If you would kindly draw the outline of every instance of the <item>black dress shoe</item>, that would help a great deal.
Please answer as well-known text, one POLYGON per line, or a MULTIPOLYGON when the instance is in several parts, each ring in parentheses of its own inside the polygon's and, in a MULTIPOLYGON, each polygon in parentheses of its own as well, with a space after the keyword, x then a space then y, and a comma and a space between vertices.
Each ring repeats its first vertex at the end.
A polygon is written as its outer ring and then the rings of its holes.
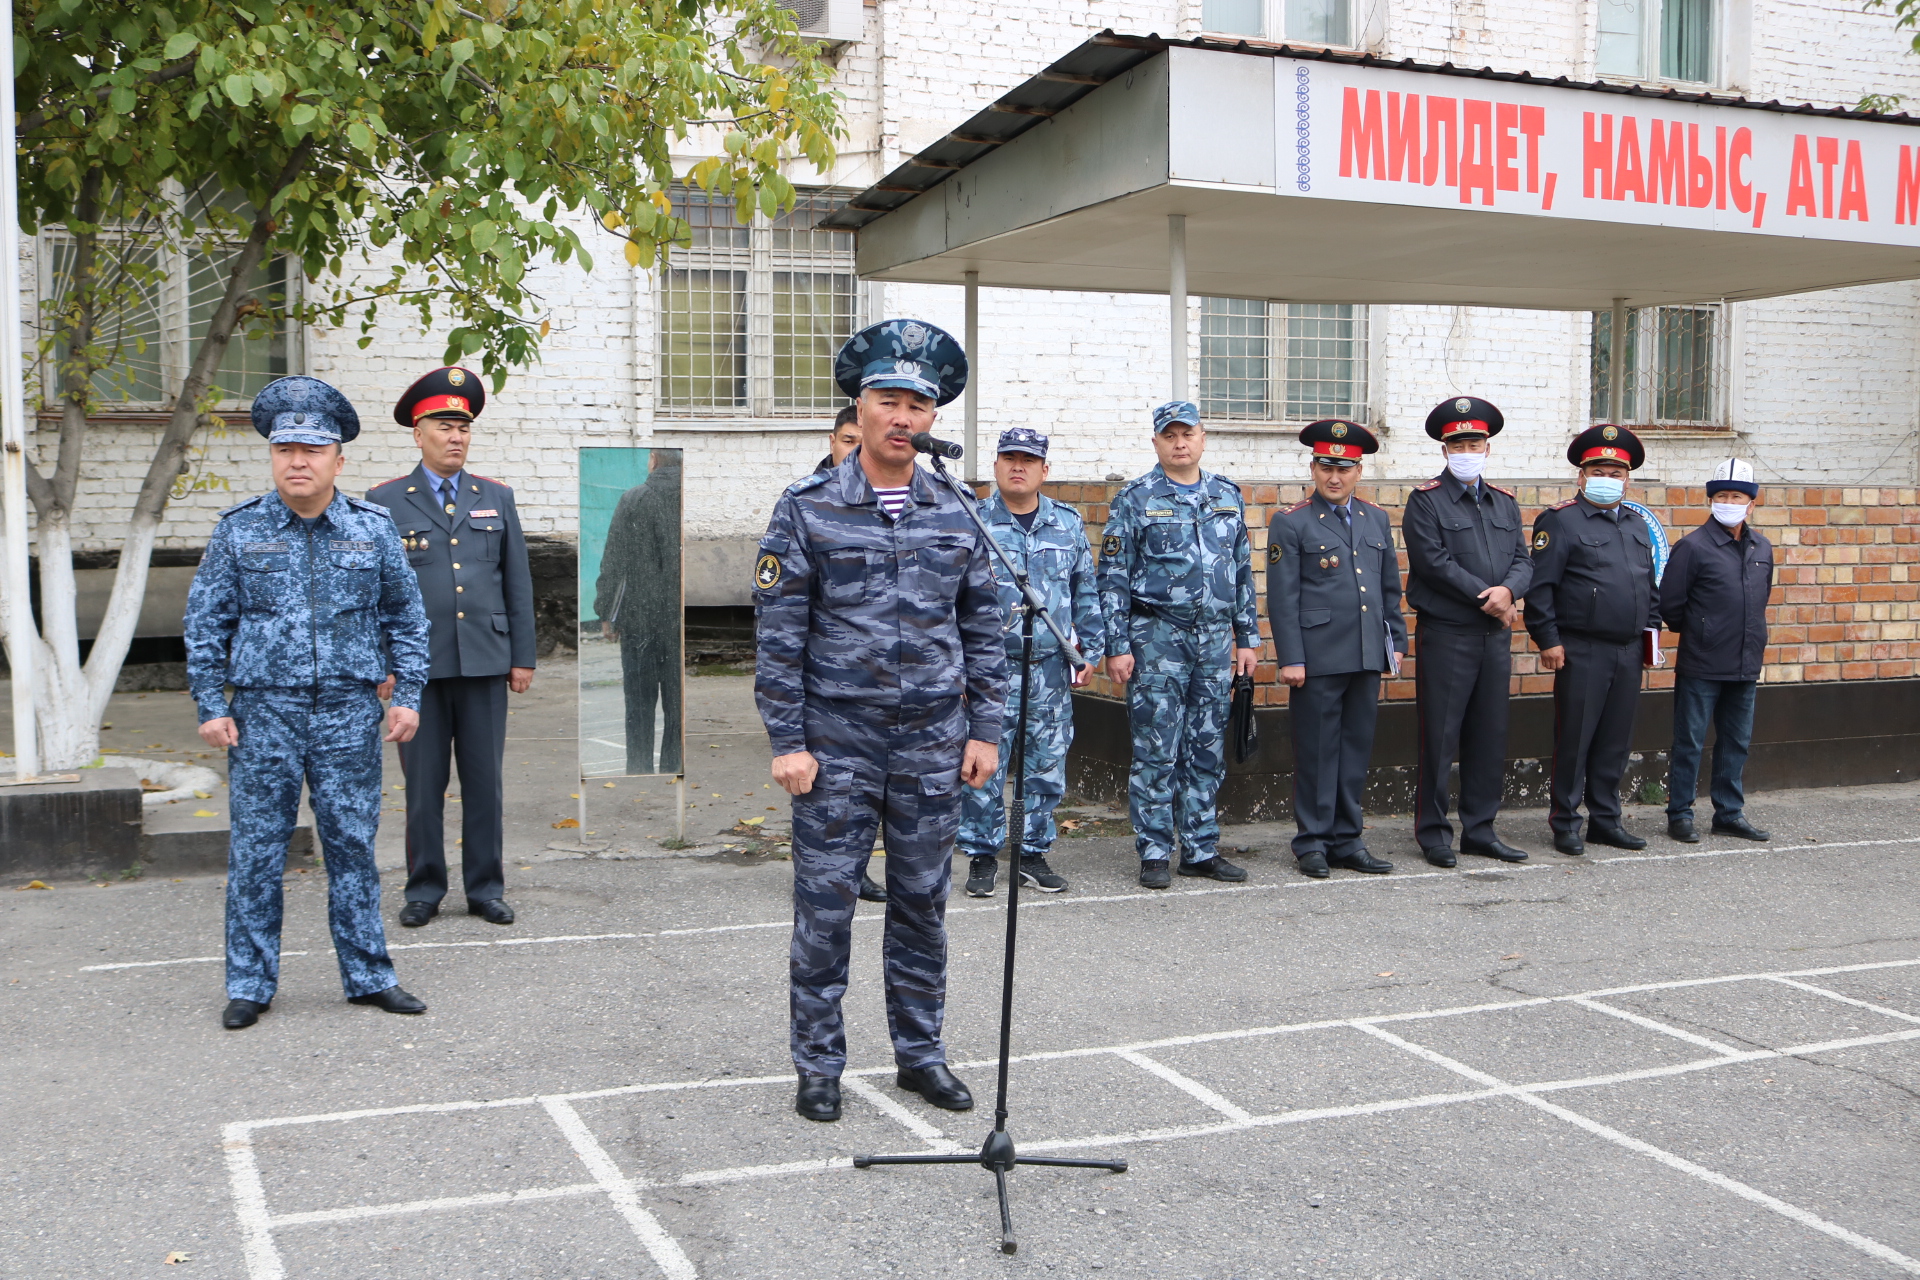
POLYGON ((970 1110, 974 1105, 970 1090, 943 1064, 931 1064, 917 1069, 898 1069, 896 1083, 901 1089, 916 1093, 935 1106, 954 1111, 970 1110))
POLYGON ((1373 856, 1363 845, 1339 854, 1328 854, 1327 861, 1330 866, 1338 866, 1369 874, 1384 874, 1392 871, 1393 865, 1390 861, 1373 856))
POLYGON ((1453 868, 1457 866, 1457 859, 1452 849, 1444 846, 1437 846, 1430 848, 1423 849, 1422 853, 1426 861, 1433 866, 1444 868, 1453 868))
POLYGON ((424 1014, 428 1007, 420 1000, 397 985, 376 993, 347 998, 350 1003, 374 1006, 391 1013, 402 1014, 424 1014))
POLYGON ((1700 839, 1691 817, 1677 817, 1669 820, 1667 832, 1670 839, 1685 843, 1698 843, 1700 839))
POLYGON ((1742 816, 1725 819, 1716 816, 1711 825, 1712 834, 1727 835, 1758 842, 1770 841, 1770 833, 1755 828, 1742 816))
POLYGON ((489 923, 500 925, 509 925, 515 922, 515 915, 511 907, 499 898, 468 903, 468 914, 480 916, 489 923))
POLYGON ((801 1117, 814 1121, 825 1122, 837 1121, 841 1115, 841 1091, 839 1078, 799 1072, 795 1109, 801 1117))
POLYGON ((1178 868, 1178 874, 1185 877, 1201 877, 1229 883, 1238 883, 1246 881, 1248 877, 1246 870, 1228 861, 1224 856, 1217 854, 1207 859, 1193 862, 1182 862, 1178 868))
POLYGON ((1553 844, 1556 851, 1569 856, 1582 856, 1585 852, 1585 845, 1578 832, 1556 832, 1553 837, 1553 844))
POLYGON ((222 1014, 222 1024, 225 1029, 241 1029, 255 1024, 261 1014, 268 1010, 270 1002, 257 1002, 238 998, 231 999, 222 1014))
POLYGON ((1529 856, 1527 852, 1507 845, 1496 836, 1486 843, 1462 840, 1461 851, 1466 854, 1493 858, 1504 862, 1515 863, 1526 861, 1529 856))
POLYGON ((1587 834, 1587 839, 1591 842, 1631 851, 1641 850, 1647 847, 1647 841, 1619 826, 1601 826, 1589 820, 1587 834))
POLYGON ((1144 887, 1163 890, 1171 885, 1170 859, 1148 859, 1141 862, 1138 882, 1144 887))
POLYGON ((1321 879, 1328 878, 1330 874, 1325 853, 1317 849, 1297 856, 1297 863, 1299 871, 1308 877, 1321 879))
POLYGON ((438 903, 418 901, 409 901, 403 907, 398 917, 398 922, 402 927, 415 928, 423 926, 438 914, 438 903))
POLYGON ((858 897, 861 901, 884 904, 889 900, 886 888, 863 873, 860 878, 858 897))

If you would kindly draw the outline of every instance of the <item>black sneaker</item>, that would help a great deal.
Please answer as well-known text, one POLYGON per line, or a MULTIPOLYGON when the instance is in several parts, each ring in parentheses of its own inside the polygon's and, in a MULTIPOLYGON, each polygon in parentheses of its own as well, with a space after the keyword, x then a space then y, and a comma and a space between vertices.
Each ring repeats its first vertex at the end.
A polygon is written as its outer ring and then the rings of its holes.
POLYGON ((1141 862, 1139 877, 1139 882, 1144 888, 1163 889, 1170 887, 1171 878, 1168 859, 1148 859, 1141 862))
POLYGON ((964 888, 968 896, 978 898, 986 898, 994 896, 997 871, 997 859, 992 856, 975 856, 970 859, 969 874, 964 888))
POLYGON ((1181 876, 1207 878, 1229 883, 1245 882, 1248 873, 1222 856, 1217 854, 1204 860, 1181 863, 1177 871, 1181 876))
POLYGON ((1023 885, 1045 892, 1056 893, 1065 890, 1069 883, 1051 869, 1044 855, 1023 854, 1020 864, 1020 874, 1023 885))

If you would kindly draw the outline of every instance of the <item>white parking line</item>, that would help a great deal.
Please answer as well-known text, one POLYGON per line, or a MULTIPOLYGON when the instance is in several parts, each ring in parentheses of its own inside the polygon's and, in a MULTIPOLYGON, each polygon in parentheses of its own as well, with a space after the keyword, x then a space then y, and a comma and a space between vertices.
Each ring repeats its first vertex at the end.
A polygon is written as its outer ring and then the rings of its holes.
POLYGON ((1133 1050, 1117 1050, 1114 1055, 1158 1077, 1236 1122, 1248 1123, 1254 1117, 1206 1086, 1155 1060, 1133 1050))
POLYGON ((542 1098, 543 1105, 594 1177, 668 1280, 694 1280, 696 1273, 694 1266, 674 1239, 640 1203, 635 1186, 621 1172, 572 1107, 560 1098, 542 1098))
POLYGON ((952 1154, 962 1150, 959 1144, 948 1138, 943 1131, 907 1110, 902 1104, 882 1093, 858 1075, 844 1077, 847 1087, 928 1144, 935 1154, 952 1154))
POLYGON ((331 1223, 420 1212, 441 1211, 480 1206, 514 1204, 600 1193, 604 1188, 597 1182, 591 1182, 460 1196, 273 1215, 269 1221, 273 1228, 331 1223))
POLYGON ((1673 1037, 1726 1056, 1739 1056, 1743 1051, 1734 1047, 1684 1030, 1656 1020, 1585 997, 1580 997, 1571 1002, 1587 1009, 1621 1019, 1650 1030, 1673 1037))

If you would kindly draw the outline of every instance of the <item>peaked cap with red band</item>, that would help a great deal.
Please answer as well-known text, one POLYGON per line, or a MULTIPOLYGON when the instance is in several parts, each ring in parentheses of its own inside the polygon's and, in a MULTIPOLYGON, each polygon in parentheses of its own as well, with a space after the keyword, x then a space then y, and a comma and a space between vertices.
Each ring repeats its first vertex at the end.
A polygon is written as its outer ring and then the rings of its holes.
POLYGON ((400 398, 394 410, 394 418, 400 425, 410 427, 424 417, 435 415, 461 416, 470 421, 478 417, 485 405, 486 393, 480 375, 459 366, 437 369, 417 380, 400 398))
POLYGON ((1442 402, 1431 411, 1426 420, 1425 428, 1430 437, 1443 442, 1457 438, 1492 437, 1504 428, 1504 417, 1498 408, 1486 400, 1471 396, 1459 396, 1442 402))
POLYGON ((1614 462, 1625 466, 1630 470, 1636 469, 1645 462, 1645 450, 1641 441, 1627 428, 1611 424, 1599 424, 1577 435, 1570 444, 1567 453, 1568 460, 1577 467, 1596 462, 1614 462))
POLYGON ((1378 439, 1364 426, 1343 419, 1325 419, 1310 424, 1299 433, 1299 442, 1311 448, 1315 460, 1342 467, 1358 465, 1363 456, 1378 452, 1378 439))

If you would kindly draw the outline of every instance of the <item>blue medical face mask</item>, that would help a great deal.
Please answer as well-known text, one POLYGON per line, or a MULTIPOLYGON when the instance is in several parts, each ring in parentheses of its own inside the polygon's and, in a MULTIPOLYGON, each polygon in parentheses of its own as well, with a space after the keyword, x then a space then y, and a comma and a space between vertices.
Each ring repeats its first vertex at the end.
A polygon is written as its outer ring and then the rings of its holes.
POLYGON ((1597 505, 1607 506, 1620 501, 1624 495, 1625 481, 1619 478, 1599 476, 1590 476, 1584 481, 1583 494, 1591 502, 1597 505))

